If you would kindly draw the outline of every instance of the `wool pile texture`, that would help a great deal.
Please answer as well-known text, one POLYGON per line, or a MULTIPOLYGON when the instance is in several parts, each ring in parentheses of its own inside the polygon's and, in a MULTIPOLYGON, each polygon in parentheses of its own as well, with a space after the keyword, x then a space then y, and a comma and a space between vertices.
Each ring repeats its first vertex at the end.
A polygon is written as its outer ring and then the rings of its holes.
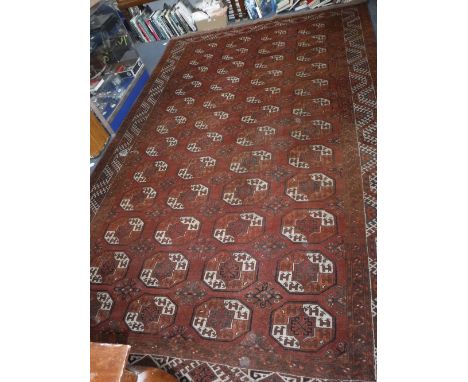
POLYGON ((129 343, 132 347, 131 364, 156 366, 171 372, 181 381, 371 381, 375 380, 376 272, 376 43, 365 4, 272 19, 214 32, 190 35, 170 42, 158 67, 93 175, 91 190, 91 336, 93 341, 129 343))

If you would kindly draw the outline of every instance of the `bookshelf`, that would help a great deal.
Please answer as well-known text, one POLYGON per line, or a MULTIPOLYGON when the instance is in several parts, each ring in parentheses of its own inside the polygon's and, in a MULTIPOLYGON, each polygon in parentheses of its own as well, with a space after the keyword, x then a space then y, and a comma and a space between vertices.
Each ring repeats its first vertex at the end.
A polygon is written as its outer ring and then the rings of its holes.
MULTIPOLYGON (((228 25, 242 21, 242 23, 256 21, 249 18, 248 12, 245 5, 245 0, 223 0, 227 5, 231 7, 231 12, 235 20, 229 20, 228 25)), ((156 0, 116 0, 118 8, 127 19, 129 21, 132 17, 128 9, 137 6, 143 6, 151 3, 155 3, 156 0)), ((339 8, 345 6, 354 5, 366 2, 369 0, 332 0, 327 5, 312 9, 308 8, 301 9, 300 11, 317 12, 327 9, 339 8)), ((295 4, 291 9, 287 9, 275 14, 264 17, 265 18, 274 18, 281 15, 285 15, 289 13, 293 14, 296 13, 295 8, 297 0, 291 1, 295 4)), ((157 0, 158 3, 164 3, 164 0, 157 0)))
POLYGON ((149 77, 144 65, 135 48, 132 40, 117 11, 105 2, 98 2, 91 7, 90 18, 90 93, 91 109, 112 137, 117 131, 149 77))

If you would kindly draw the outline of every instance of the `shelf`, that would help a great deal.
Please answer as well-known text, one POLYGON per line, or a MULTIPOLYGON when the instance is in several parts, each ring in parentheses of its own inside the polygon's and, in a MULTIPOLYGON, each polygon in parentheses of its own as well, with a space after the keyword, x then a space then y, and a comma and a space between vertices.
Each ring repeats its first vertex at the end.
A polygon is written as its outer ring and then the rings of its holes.
MULTIPOLYGON (((342 8, 345 7, 367 2, 368 0, 344 0, 340 3, 335 3, 312 9, 306 8, 297 11, 293 10, 285 10, 279 13, 272 14, 264 17, 255 19, 253 20, 247 17, 241 19, 227 20, 227 27, 230 27, 242 25, 243 26, 252 23, 264 20, 274 20, 277 18, 281 18, 304 13, 313 13, 342 8)), ((152 0, 117 0, 120 9, 125 10, 129 7, 137 5, 142 5, 155 2, 152 0)), ((163 43, 168 43, 171 39, 164 40, 149 42, 143 42, 137 39, 136 44, 141 45, 152 44, 152 46, 163 43)), ((164 3, 172 4, 175 0, 160 0, 156 6, 152 6, 152 9, 160 9, 164 3)), ((200 32, 202 33, 212 31, 223 30, 221 29, 204 30, 200 31, 189 32, 181 36, 193 36, 200 32)))
POLYGON ((135 48, 132 40, 117 10, 108 3, 99 1, 91 9, 90 61, 92 78, 96 78, 90 95, 91 107, 111 136, 115 134, 123 120, 128 113, 131 105, 141 91, 142 85, 147 81, 148 75, 145 70, 144 64, 135 48))
POLYGON ((142 65, 136 74, 135 77, 121 80, 125 83, 125 81, 129 82, 125 88, 125 89, 122 94, 117 105, 110 115, 111 116, 107 117, 107 121, 112 125, 112 122, 124 103, 126 99, 130 93, 132 91, 145 70, 145 68, 143 64, 142 65))

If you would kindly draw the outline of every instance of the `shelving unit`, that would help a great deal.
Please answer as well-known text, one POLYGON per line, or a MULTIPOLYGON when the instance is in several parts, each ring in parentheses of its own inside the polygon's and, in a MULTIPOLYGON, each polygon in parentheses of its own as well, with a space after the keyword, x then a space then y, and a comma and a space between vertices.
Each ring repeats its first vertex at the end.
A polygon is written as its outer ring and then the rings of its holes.
POLYGON ((149 77, 144 65, 135 48, 132 39, 124 25, 122 20, 117 11, 105 2, 101 0, 91 8, 91 32, 90 51, 91 79, 90 90, 91 108, 112 137, 118 129, 147 81, 149 77))
POLYGON ((149 78, 148 72, 135 47, 132 39, 124 25, 123 20, 116 9, 103 0, 91 0, 90 7, 90 97, 91 121, 90 167, 91 172, 100 159, 103 153, 112 140, 125 119, 149 78))
MULTIPOLYGON (((264 17, 263 19, 271 19, 280 16, 302 12, 318 12, 323 10, 344 7, 342 6, 354 5, 368 1, 366 0, 332 0, 332 3, 322 7, 312 9, 306 8, 295 12, 294 9, 287 11, 283 11, 279 13, 264 17)), ((239 23, 243 24, 255 21, 260 19, 252 20, 249 18, 244 4, 244 0, 226 0, 224 1, 233 7, 234 11, 235 20, 228 21, 228 25, 233 25, 239 23)), ((131 16, 127 8, 138 6, 142 6, 150 3, 154 3, 156 0, 121 0, 116 0, 119 9, 126 18, 130 20, 131 16)), ((158 0, 156 1, 159 3, 165 3, 171 4, 171 0, 158 0)), ((193 34, 198 32, 189 32, 193 34)))

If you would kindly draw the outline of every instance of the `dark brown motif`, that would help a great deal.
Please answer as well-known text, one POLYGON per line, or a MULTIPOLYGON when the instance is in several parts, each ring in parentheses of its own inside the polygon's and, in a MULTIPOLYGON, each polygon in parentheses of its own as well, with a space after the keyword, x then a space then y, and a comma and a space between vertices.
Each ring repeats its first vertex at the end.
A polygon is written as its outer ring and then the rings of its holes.
POLYGON ((203 273, 203 280, 212 290, 227 291, 239 291, 244 289, 256 281, 258 269, 258 261, 246 252, 220 252, 208 260, 205 265, 203 273))
POLYGON ((157 333, 162 329, 171 325, 174 321, 177 309, 176 305, 168 298, 164 296, 143 295, 136 300, 132 301, 127 308, 124 320, 130 331, 137 333, 157 333))
POLYGON ((330 259, 317 250, 309 251, 297 251, 289 253, 283 257, 278 261, 277 274, 277 281, 287 291, 292 294, 318 294, 328 289, 336 283, 336 266, 330 259))
POLYGON ((250 329, 251 316, 251 312, 248 307, 238 300, 232 299, 213 298, 195 308, 192 320, 192 326, 202 338, 209 339, 216 341, 231 341, 245 334, 250 329))
POLYGON ((271 329, 271 334, 282 347, 292 350, 309 352, 318 350, 334 339, 335 333, 335 324, 332 316, 323 309, 319 304, 312 303, 287 303, 277 309, 272 314, 271 329))
POLYGON ((90 308, 91 326, 95 326, 108 319, 111 313, 112 308, 114 303, 112 298, 110 294, 105 291, 98 291, 94 292, 92 291, 91 293, 90 308))
POLYGON ((326 210, 318 209, 312 209, 308 210, 304 209, 299 209, 283 215, 281 233, 291 241, 295 243, 319 243, 336 234, 337 228, 337 221, 335 216, 326 210))
POLYGON ((198 237, 201 226, 199 219, 191 216, 181 216, 179 217, 171 217, 159 223, 154 235, 155 240, 162 245, 178 245, 185 244, 190 242, 198 237))
POLYGON ((225 214, 224 217, 220 218, 215 222, 213 236, 214 238, 223 243, 246 243, 251 241, 262 234, 265 228, 265 218, 259 214, 252 212, 247 212, 243 213, 239 213, 225 214))
POLYGON ((185 256, 181 253, 173 252, 160 252, 146 259, 142 267, 140 274, 140 279, 147 287, 162 288, 169 288, 185 280, 189 267, 189 263, 185 256))
POLYGON ((107 284, 111 285, 125 277, 130 261, 128 255, 122 251, 115 251, 113 252, 106 252, 103 254, 95 257, 91 259, 91 283, 98 284, 107 284))

